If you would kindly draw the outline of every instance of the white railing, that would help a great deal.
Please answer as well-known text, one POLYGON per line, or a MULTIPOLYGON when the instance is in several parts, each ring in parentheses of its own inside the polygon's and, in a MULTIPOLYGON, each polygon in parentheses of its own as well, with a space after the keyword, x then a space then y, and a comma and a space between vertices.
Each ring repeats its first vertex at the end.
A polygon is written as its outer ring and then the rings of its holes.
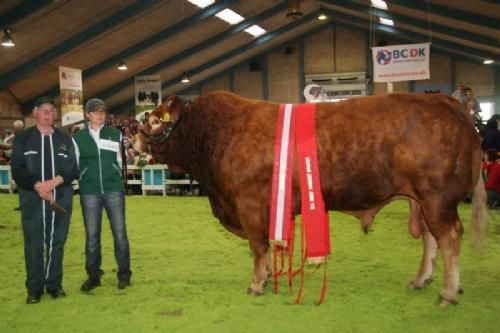
POLYGON ((10 165, 0 165, 0 190, 8 190, 10 194, 11 192, 12 194, 16 187, 14 180, 13 182, 12 175, 10 165))
MULTIPOLYGON (((160 191, 163 196, 167 195, 172 187, 177 186, 189 186, 189 190, 192 191, 194 186, 199 184, 195 180, 187 179, 174 179, 168 178, 168 166, 164 164, 154 164, 142 167, 131 165, 127 165, 127 171, 129 175, 132 174, 132 179, 127 179, 127 190, 132 188, 132 186, 140 186, 142 195, 145 195, 154 191, 160 191), (140 178, 138 172, 140 169, 140 178)), ((15 190, 16 186, 12 178, 11 169, 9 165, 0 165, 0 190, 8 190, 10 194, 15 190)), ((74 190, 78 190, 78 182, 75 180, 73 183, 74 190)))

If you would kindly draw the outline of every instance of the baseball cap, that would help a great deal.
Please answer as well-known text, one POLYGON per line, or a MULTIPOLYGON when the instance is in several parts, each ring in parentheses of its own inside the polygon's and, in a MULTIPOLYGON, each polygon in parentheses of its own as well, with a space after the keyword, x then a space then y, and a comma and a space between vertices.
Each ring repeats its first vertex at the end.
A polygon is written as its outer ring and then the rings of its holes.
POLYGON ((54 106, 55 106, 55 103, 53 98, 48 96, 42 96, 38 98, 37 99, 35 102, 35 107, 39 107, 43 104, 50 104, 54 106))
POLYGON ((100 108, 105 110, 106 111, 108 110, 107 106, 106 106, 104 101, 100 99, 96 98, 91 98, 93 99, 88 100, 85 106, 85 112, 94 112, 100 108))

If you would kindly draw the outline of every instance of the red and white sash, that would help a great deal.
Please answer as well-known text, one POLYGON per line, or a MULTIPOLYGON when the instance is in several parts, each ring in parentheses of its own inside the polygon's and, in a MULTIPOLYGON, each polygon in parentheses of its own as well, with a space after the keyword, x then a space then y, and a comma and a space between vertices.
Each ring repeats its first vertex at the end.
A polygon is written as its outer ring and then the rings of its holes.
POLYGON ((273 172, 272 189, 271 216, 269 237, 273 245, 280 245, 284 247, 288 246, 293 238, 291 233, 293 221, 291 209, 293 164, 295 133, 295 115, 292 104, 281 104, 279 110, 276 136, 273 172))
MULTIPOLYGON (((305 231, 306 249, 305 255, 309 263, 324 263, 330 252, 329 221, 321 191, 318 157, 317 153, 315 120, 316 104, 280 105, 279 111, 275 144, 275 154, 273 170, 272 192, 269 239, 271 244, 285 248, 293 245, 294 229, 292 211, 292 180, 294 161, 294 147, 296 142, 297 157, 301 194, 302 226, 305 231)), ((292 255, 289 248, 289 256, 292 255)), ((275 279, 275 290, 277 289, 275 279)), ((291 285, 291 276, 289 280, 291 285)))

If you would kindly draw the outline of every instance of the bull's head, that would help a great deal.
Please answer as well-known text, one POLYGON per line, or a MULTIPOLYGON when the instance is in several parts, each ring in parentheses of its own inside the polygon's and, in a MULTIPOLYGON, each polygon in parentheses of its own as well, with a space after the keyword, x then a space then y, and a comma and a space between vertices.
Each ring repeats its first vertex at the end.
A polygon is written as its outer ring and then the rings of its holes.
POLYGON ((156 163, 166 163, 166 155, 165 151, 166 141, 175 123, 179 120, 181 113, 182 100, 176 96, 171 96, 163 101, 163 103, 151 112, 147 121, 139 126, 139 130, 135 139, 134 149, 139 152, 151 153, 156 163))

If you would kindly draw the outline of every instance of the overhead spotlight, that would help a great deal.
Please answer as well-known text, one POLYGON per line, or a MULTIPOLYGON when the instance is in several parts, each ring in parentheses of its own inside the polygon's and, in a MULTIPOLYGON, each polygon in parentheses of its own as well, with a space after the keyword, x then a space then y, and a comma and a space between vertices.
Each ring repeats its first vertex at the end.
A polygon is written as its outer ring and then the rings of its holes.
POLYGON ((186 73, 184 73, 182 77, 181 82, 185 84, 185 83, 189 83, 190 81, 186 73))
POLYGON ((119 62, 119 63, 117 67, 118 70, 124 71, 128 69, 128 68, 125 62, 123 61, 119 62))
POLYGON ((322 21, 327 19, 328 18, 324 9, 324 8, 321 7, 320 10, 318 17, 319 18, 317 19, 322 21))
POLYGON ((483 64, 492 64, 494 61, 492 59, 486 58, 485 60, 484 58, 483 64))
POLYGON ((300 4, 301 0, 288 0, 288 10, 287 15, 286 13, 287 18, 296 19, 302 18, 303 14, 300 10, 300 4))
POLYGON ((2 39, 0 44, 5 47, 11 47, 15 46, 15 44, 11 34, 11 29, 7 27, 7 28, 4 29, 4 35, 2 39))

